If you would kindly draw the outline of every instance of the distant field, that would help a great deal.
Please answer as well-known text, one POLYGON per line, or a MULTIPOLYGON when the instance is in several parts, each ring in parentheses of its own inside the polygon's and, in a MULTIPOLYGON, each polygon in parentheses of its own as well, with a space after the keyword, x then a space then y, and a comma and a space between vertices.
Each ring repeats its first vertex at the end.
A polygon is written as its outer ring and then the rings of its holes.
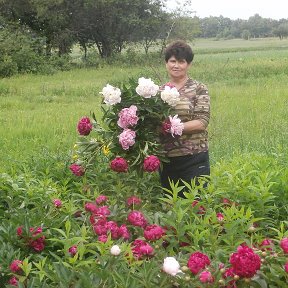
MULTIPOLYGON (((209 130, 211 137, 210 143, 212 163, 224 157, 230 157, 235 153, 244 153, 254 151, 269 153, 276 151, 287 152, 288 127, 288 92, 287 88, 288 76, 288 40, 268 39, 244 41, 239 39, 220 41, 206 40, 196 41, 193 47, 196 53, 195 62, 191 70, 191 77, 204 82, 208 85, 211 96, 212 111, 211 124, 209 130)), ((141 66, 128 68, 120 65, 108 66, 96 69, 79 69, 45 76, 35 75, 22 75, 0 80, 0 136, 0 159, 2 172, 14 162, 27 160, 32 154, 36 155, 45 147, 52 152, 68 152, 72 147, 77 137, 76 130, 76 124, 79 118, 85 115, 89 115, 90 111, 100 114, 100 100, 99 92, 105 84, 124 80, 131 76, 143 76, 155 79, 157 73, 165 80, 164 65, 151 67, 144 64, 141 66)))

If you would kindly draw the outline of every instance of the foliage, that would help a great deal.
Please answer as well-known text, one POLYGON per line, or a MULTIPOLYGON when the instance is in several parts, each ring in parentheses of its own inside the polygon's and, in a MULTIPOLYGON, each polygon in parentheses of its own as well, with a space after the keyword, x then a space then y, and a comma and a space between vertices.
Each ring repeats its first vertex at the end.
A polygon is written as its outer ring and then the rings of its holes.
MULTIPOLYGON (((177 190, 181 188, 173 185, 170 194, 162 199, 155 175, 145 173, 141 179, 132 173, 127 175, 124 184, 120 175, 110 171, 105 164, 105 158, 99 157, 97 166, 82 178, 78 178, 60 168, 52 169, 59 160, 51 161, 51 168, 48 173, 45 165, 29 169, 15 175, 1 174, 0 183, 1 192, 0 213, 0 245, 1 285, 8 288, 8 281, 14 274, 24 288, 33 285, 40 287, 129 287, 165 287, 172 285, 206 287, 206 284, 199 281, 198 275, 193 275, 187 268, 187 261, 192 252, 199 251, 209 256, 211 263, 208 268, 214 278, 214 282, 208 287, 215 287, 233 280, 223 278, 223 271, 230 266, 229 255, 235 252, 237 247, 244 242, 249 246, 253 245, 262 262, 260 272, 250 279, 241 279, 237 281, 237 287, 253 287, 257 284, 267 286, 284 287, 287 280, 287 274, 284 270, 285 256, 278 242, 287 236, 287 211, 278 218, 273 212, 269 217, 267 213, 271 210, 270 203, 267 199, 267 193, 275 196, 288 188, 284 180, 275 184, 273 177, 266 177, 265 166, 272 168, 273 158, 262 158, 255 155, 251 155, 244 159, 239 158, 217 164, 207 190, 187 183, 187 199, 177 199, 177 190), (131 234, 129 241, 108 239, 105 243, 101 242, 93 230, 93 226, 89 220, 91 214, 83 208, 86 203, 94 203, 98 195, 107 195, 110 213, 108 219, 119 224, 126 224, 131 234), (133 256, 131 243, 135 239, 144 239, 142 228, 131 225, 127 220, 128 213, 136 209, 140 210, 150 222, 167 228, 165 236, 159 240, 148 242, 154 249, 153 257, 136 260, 133 256), (45 249, 38 253, 26 246, 22 238, 17 235, 16 230, 19 226, 23 226, 23 231, 29 235, 29 227, 42 227, 45 243, 45 249), (179 262, 183 272, 174 277, 163 272, 162 268, 164 257, 174 256, 179 262), (23 261, 21 275, 11 273, 9 266, 15 258, 23 261), (130 195, 135 195, 142 200, 142 204, 127 208, 126 200, 130 195), (116 244, 120 246, 121 252, 119 256, 110 255, 110 248, 116 244), (274 244, 270 247, 264 248, 260 243, 265 239, 270 239, 274 244), (78 246, 76 254, 71 255, 68 249, 74 245, 78 246), (247 163, 236 173, 235 162, 240 164, 247 163), (58 207, 52 201, 57 198, 62 200, 62 205, 58 207), (197 205, 191 205, 196 198, 200 201, 197 205), (217 213, 222 213, 223 220, 217 218, 217 213), (251 173, 251 166, 260 168, 251 173)), ((286 205, 280 195, 273 199, 275 205, 286 205)), ((287 175, 287 167, 284 163, 283 169, 287 175)))

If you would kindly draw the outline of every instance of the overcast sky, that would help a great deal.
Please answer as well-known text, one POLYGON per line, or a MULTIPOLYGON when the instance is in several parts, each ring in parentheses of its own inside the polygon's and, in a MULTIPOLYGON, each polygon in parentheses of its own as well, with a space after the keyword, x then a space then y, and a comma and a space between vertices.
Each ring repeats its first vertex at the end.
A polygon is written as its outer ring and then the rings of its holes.
MULTIPOLYGON (((250 16, 257 14, 264 18, 271 18, 277 20, 283 18, 288 19, 288 0, 222 0, 192 0, 192 9, 195 10, 195 15, 201 18, 212 16, 221 16, 227 17, 234 20, 239 18, 247 20, 250 16)), ((175 7, 176 1, 168 0, 167 2, 168 6, 172 8, 175 7)), ((186 0, 177 0, 182 3, 186 0)))

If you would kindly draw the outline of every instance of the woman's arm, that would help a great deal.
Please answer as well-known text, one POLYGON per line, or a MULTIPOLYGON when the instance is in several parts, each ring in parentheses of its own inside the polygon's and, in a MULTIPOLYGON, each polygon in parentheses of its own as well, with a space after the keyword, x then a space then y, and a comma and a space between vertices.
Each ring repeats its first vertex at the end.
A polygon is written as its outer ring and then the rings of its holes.
POLYGON ((184 123, 184 128, 183 133, 186 134, 192 134, 198 131, 202 131, 206 129, 209 123, 210 117, 210 99, 207 87, 205 85, 201 84, 197 87, 195 105, 193 113, 193 120, 188 121, 184 123))
POLYGON ((197 131, 202 131, 206 129, 206 126, 199 120, 192 120, 184 123, 183 135, 184 134, 192 134, 197 131))

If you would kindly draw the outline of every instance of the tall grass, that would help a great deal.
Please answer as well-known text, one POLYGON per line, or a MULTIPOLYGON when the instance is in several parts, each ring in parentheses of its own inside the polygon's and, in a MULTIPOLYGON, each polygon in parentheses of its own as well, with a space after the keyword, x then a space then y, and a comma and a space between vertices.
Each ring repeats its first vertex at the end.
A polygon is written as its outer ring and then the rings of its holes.
MULTIPOLYGON (((225 42, 217 41, 217 50, 213 48, 211 43, 204 41, 200 49, 195 46, 195 61, 191 70, 191 77, 207 84, 210 90, 212 110, 210 131, 210 147, 212 163, 224 157, 230 157, 235 153, 244 153, 254 151, 258 151, 262 153, 273 153, 277 151, 287 152, 288 116, 287 110, 288 100, 287 82, 288 78, 288 61, 287 52, 276 47, 265 49, 266 44, 260 45, 255 49, 247 44, 247 51, 235 52, 228 49, 225 53, 225 42), (216 53, 220 48, 222 52, 216 53)), ((24 75, 0 80, 0 136, 0 143, 1 147, 0 156, 1 166, 0 171, 5 171, 13 163, 28 160, 33 155, 37 155, 45 147, 50 151, 57 153, 68 152, 72 147, 77 138, 76 125, 79 118, 92 112, 100 115, 100 97, 99 92, 106 83, 113 83, 141 75, 152 78, 159 82, 167 80, 163 63, 156 59, 153 67, 144 64, 130 67, 123 65, 112 65, 94 69, 77 69, 48 76, 30 75, 24 75)), ((244 40, 241 45, 245 44, 244 40)))

